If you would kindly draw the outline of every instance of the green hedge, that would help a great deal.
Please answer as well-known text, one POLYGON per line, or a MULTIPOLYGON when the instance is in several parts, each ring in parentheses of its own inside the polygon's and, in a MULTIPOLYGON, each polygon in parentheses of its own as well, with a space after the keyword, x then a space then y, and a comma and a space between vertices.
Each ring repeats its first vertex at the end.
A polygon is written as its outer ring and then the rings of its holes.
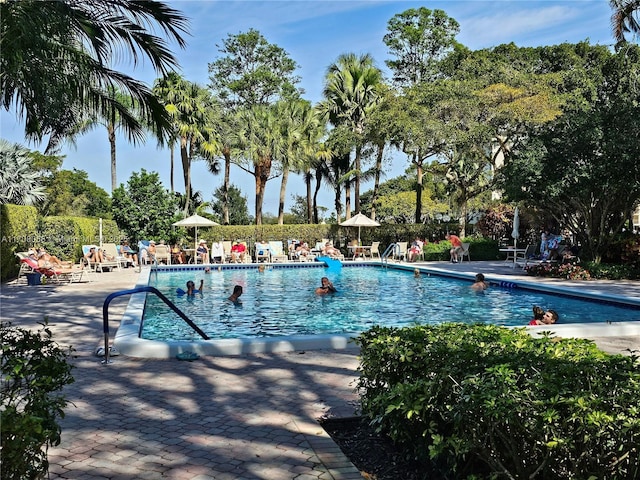
POLYGON ((28 250, 35 242, 39 241, 38 228, 38 219, 37 208, 30 206, 23 206, 8 204, 4 204, 0 206, 0 231, 2 236, 0 247, 0 278, 3 280, 15 277, 19 269, 17 262, 16 252, 28 250))
POLYGON ((363 411, 380 431, 387 433, 412 458, 444 472, 442 478, 578 479, 623 479, 640 478, 640 414, 638 403, 640 396, 640 366, 637 356, 608 355, 598 350, 593 342, 579 339, 533 338, 525 330, 486 325, 445 324, 401 329, 376 327, 360 335, 356 341, 361 348, 360 377, 358 383, 363 411))
MULTIPOLYGON (((82 255, 82 245, 99 243, 100 220, 96 218, 54 216, 48 217, 39 217, 35 207, 5 204, 0 206, 0 230, 2 234, 2 242, 0 246, 0 277, 2 281, 15 277, 19 271, 18 260, 14 253, 36 247, 44 247, 48 252, 64 261, 78 262, 82 255)), ((114 220, 102 220, 102 237, 104 243, 118 243, 123 238, 114 220)))

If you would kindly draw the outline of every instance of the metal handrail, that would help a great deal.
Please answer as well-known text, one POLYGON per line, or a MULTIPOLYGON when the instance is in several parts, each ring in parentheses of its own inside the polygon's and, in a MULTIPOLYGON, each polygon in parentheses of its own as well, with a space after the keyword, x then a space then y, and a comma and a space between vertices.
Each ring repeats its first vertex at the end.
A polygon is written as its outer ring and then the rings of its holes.
POLYGON ((385 250, 381 257, 381 262, 384 266, 388 266, 388 257, 395 252, 395 251, 397 244, 395 243, 391 243, 385 250))
POLYGON ((153 293, 157 296, 176 313, 197 333, 205 340, 209 340, 210 339, 204 331, 203 331, 179 309, 167 297, 154 287, 146 286, 133 288, 132 289, 115 292, 107 296, 103 304, 103 327, 105 346, 104 345, 105 355, 105 359, 102 363, 109 364, 109 332, 108 309, 110 302, 115 298, 126 295, 143 292, 149 292, 153 293))

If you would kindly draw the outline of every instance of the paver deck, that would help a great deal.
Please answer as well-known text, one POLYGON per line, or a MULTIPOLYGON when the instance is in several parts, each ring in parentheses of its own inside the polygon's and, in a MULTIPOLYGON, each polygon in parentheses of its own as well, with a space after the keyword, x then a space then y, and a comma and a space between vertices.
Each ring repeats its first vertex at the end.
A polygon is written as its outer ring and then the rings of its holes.
MULTIPOLYGON (((138 277, 133 270, 98 274, 95 282, 59 286, 49 285, 33 287, 3 284, 0 294, 2 320, 33 329, 47 315, 56 342, 76 348, 73 372, 76 382, 64 389, 70 404, 62 421, 62 444, 49 450, 51 478, 80 480, 105 479, 267 479, 271 480, 352 479, 363 478, 316 421, 323 416, 348 416, 357 413, 357 396, 354 391, 358 362, 356 350, 298 352, 227 357, 205 357, 193 362, 170 360, 150 360, 119 356, 109 365, 103 365, 93 352, 102 344, 102 304, 109 293, 133 287, 138 277)), ((469 262, 455 264, 428 263, 439 268, 517 279, 523 272, 508 268, 499 262, 469 262)), ((598 289, 621 295, 640 296, 640 282, 578 282, 577 287, 598 289)), ((606 351, 625 353, 626 349, 640 350, 640 337, 612 338, 593 339, 606 351)), ((127 297, 114 299, 111 305, 111 318, 118 318, 126 308, 127 297)))

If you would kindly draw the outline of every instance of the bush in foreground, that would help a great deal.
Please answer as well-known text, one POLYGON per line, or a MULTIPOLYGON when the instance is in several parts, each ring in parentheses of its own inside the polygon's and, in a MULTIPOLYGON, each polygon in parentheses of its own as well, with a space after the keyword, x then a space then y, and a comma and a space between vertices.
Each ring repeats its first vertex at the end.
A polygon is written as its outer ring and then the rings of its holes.
POLYGON ((640 410, 640 365, 636 356, 609 355, 601 352, 592 341, 577 339, 533 338, 525 330, 485 325, 446 324, 437 326, 419 326, 403 329, 376 327, 360 335, 356 341, 361 348, 361 375, 357 386, 361 394, 363 412, 380 431, 386 433, 414 459, 431 463, 446 472, 447 478, 570 479, 623 479, 640 478, 640 410))
POLYGON ((48 470, 47 450, 50 445, 60 444, 61 429, 57 422, 58 418, 64 418, 63 408, 68 404, 64 397, 58 393, 64 386, 73 382, 71 367, 66 361, 72 349, 63 350, 53 341, 45 320, 43 327, 36 332, 14 327, 10 323, 4 322, 0 325, 0 343, 2 347, 1 372, 3 380, 0 395, 2 401, 1 420, 1 441, 2 479, 7 480, 42 479, 48 470))

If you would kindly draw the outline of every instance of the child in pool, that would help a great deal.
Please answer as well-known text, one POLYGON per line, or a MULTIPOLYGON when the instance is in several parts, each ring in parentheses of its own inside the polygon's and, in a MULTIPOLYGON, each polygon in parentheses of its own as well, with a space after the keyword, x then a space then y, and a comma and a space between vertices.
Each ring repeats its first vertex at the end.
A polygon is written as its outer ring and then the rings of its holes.
POLYGON ((184 295, 191 296, 197 293, 202 293, 204 280, 201 280, 200 285, 198 289, 195 289, 195 284, 192 280, 188 280, 186 284, 187 289, 186 292, 183 290, 179 288, 175 291, 180 295, 184 295))

